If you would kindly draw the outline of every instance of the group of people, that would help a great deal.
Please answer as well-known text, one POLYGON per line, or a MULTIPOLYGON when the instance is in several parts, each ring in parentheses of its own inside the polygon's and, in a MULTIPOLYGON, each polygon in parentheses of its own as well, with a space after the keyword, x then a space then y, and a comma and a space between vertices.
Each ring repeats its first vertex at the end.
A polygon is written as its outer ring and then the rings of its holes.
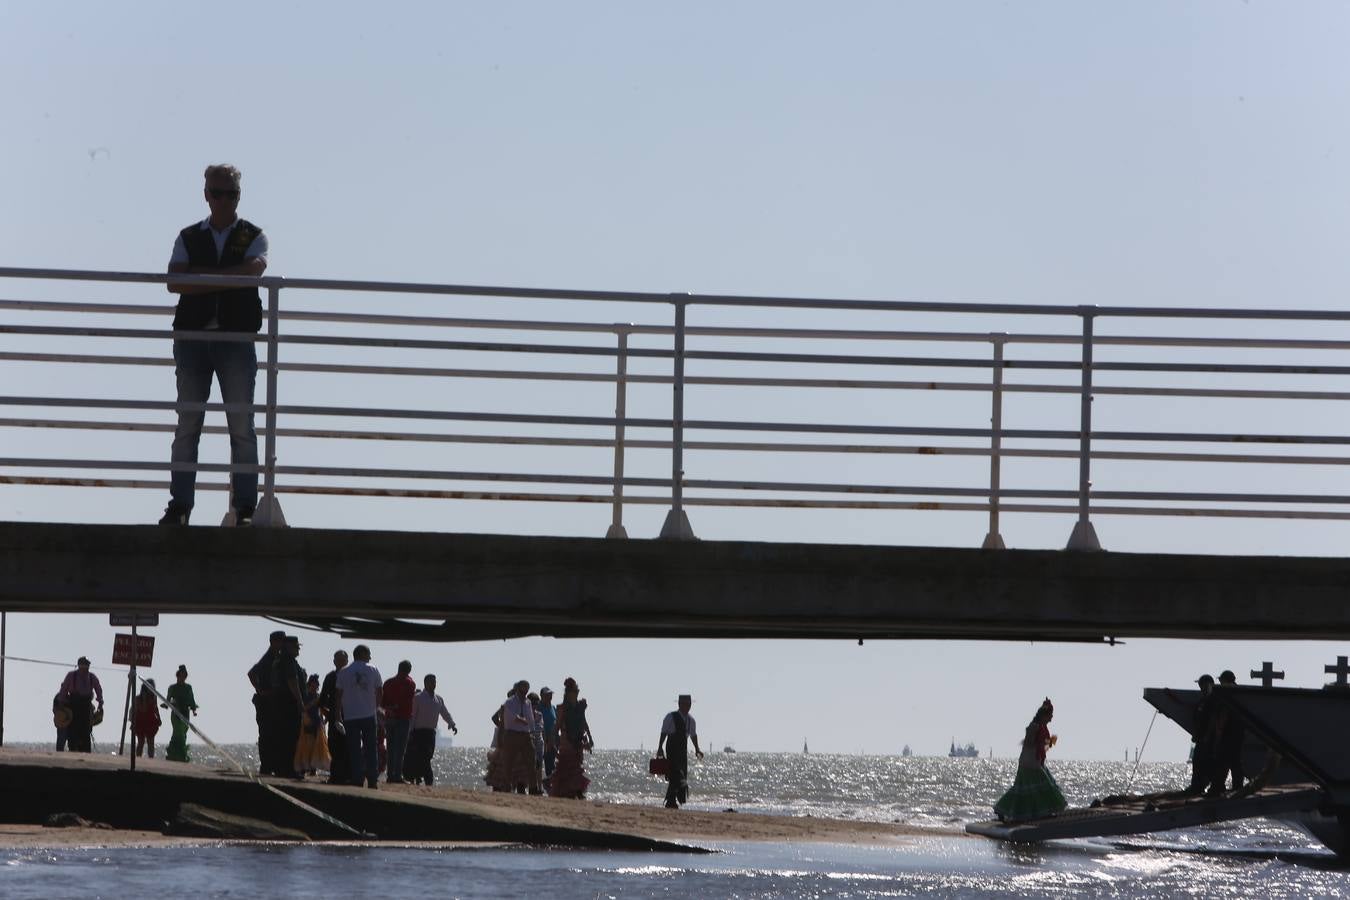
MULTIPOLYGON (((1228 790, 1231 776, 1231 790, 1239 791, 1247 780, 1241 759, 1246 728, 1227 705, 1216 703, 1213 694, 1215 678, 1203 673, 1197 680, 1201 697, 1193 709, 1192 780, 1183 794, 1216 796, 1228 790)), ((1032 819, 1055 814, 1067 808, 1065 798, 1045 764, 1047 752, 1058 740, 1047 728, 1054 714, 1053 704, 1046 698, 1026 728, 1014 784, 996 803, 994 809, 1000 821, 1011 822, 1032 819)), ((1218 679, 1219 686, 1236 686, 1236 676, 1231 670, 1223 670, 1218 679)))
POLYGON ((333 668, 321 681, 318 674, 308 674, 299 663, 299 637, 275 630, 269 637, 269 648, 248 672, 258 728, 259 771, 263 774, 299 779, 326 770, 329 782, 377 787, 382 771, 389 783, 434 783, 431 763, 440 719, 456 734, 458 729, 442 698, 436 694, 436 675, 425 673, 420 691, 411 676, 411 661, 399 662, 397 674, 386 681, 372 664, 369 646, 357 644, 350 656, 342 649, 333 654, 333 668))
MULTIPOLYGON (((1224 793, 1231 774, 1231 788, 1235 791, 1242 789, 1246 778, 1241 757, 1245 730, 1240 720, 1226 705, 1216 704, 1212 692, 1216 682, 1210 674, 1203 674, 1196 680, 1200 690, 1200 699, 1193 709, 1192 779, 1185 793, 1195 795, 1203 793, 1214 795, 1224 793)), ((1236 676, 1232 671, 1226 670, 1219 675, 1219 684, 1223 686, 1236 686, 1236 676)))
POLYGON ((538 693, 532 693, 528 680, 520 680, 508 691, 505 702, 492 713, 494 733, 488 756, 488 765, 484 780, 493 790, 583 799, 590 782, 585 773, 583 754, 594 750, 594 739, 586 717, 587 701, 579 697, 579 686, 573 677, 564 679, 563 702, 554 707, 552 688, 542 687, 538 693))
MULTIPOLYGON (((165 757, 172 761, 189 762, 190 758, 187 747, 188 720, 198 709, 185 665, 180 665, 176 672, 176 680, 161 700, 153 679, 145 679, 130 708, 130 721, 135 755, 155 756, 155 738, 162 724, 161 708, 170 710, 172 735, 165 757)), ((91 662, 86 656, 80 656, 75 669, 68 672, 53 700, 53 721, 56 728, 56 751, 92 752, 92 728, 102 721, 104 709, 103 689, 97 675, 91 671, 91 662)))

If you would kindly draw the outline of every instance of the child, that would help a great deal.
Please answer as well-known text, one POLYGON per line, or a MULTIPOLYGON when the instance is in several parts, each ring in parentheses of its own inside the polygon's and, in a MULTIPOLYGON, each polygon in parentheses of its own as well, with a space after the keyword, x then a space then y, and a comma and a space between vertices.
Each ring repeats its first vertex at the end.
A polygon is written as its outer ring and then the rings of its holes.
POLYGON ((132 731, 135 742, 135 756, 145 755, 153 760, 155 754, 154 739, 162 723, 157 704, 158 700, 153 679, 146 679, 134 701, 132 719, 132 731))
POLYGON ((327 745, 323 718, 319 703, 320 683, 319 676, 315 674, 308 676, 301 727, 293 762, 295 771, 302 774, 315 774, 317 770, 328 770, 331 764, 331 760, 327 745))

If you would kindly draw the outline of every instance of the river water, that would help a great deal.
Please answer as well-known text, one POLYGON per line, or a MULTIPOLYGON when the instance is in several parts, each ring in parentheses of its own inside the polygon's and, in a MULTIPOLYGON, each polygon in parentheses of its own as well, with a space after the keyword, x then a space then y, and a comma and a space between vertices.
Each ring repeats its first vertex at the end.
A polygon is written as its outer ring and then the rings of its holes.
MULTIPOLYGON (((213 898, 266 897, 543 897, 881 898, 930 895, 959 898, 1010 897, 1156 898, 1175 897, 1350 897, 1350 876, 1315 841, 1278 823, 1256 820, 1119 840, 1079 840, 1021 848, 960 834, 965 821, 988 818, 990 806, 1011 780, 1015 761, 877 756, 717 753, 691 766, 692 808, 902 822, 941 830, 902 846, 864 847, 824 844, 717 844, 715 856, 515 848, 450 849, 320 846, 213 846, 161 849, 0 850, 0 895, 7 899, 170 896, 181 893, 213 898)), ((646 752, 601 751, 588 758, 593 800, 659 805, 664 784, 645 775, 646 752)), ((1127 788, 1135 766, 1121 762, 1059 762, 1051 766, 1072 805, 1127 788)), ((483 750, 456 748, 436 754, 440 782, 482 789, 483 750)), ((1133 791, 1159 790, 1185 783, 1186 769, 1180 764, 1142 764, 1133 779, 1133 791)), ((194 747, 197 762, 223 761, 194 747)), ((229 747, 230 754, 246 758, 248 747, 229 747)))

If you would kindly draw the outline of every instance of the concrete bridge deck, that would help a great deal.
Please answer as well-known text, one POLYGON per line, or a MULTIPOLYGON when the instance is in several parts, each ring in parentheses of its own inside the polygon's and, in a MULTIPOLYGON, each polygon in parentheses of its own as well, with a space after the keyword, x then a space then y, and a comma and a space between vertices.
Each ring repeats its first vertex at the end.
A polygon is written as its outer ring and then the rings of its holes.
POLYGON ((304 529, 265 529, 0 523, 0 610, 31 612, 155 611, 165 614, 268 615, 320 625, 348 635, 450 641, 518 637, 923 638, 1095 641, 1141 637, 1303 639, 1333 640, 1350 636, 1350 560, 1300 557, 1243 557, 1020 550, 985 550, 699 541, 692 542, 304 529))

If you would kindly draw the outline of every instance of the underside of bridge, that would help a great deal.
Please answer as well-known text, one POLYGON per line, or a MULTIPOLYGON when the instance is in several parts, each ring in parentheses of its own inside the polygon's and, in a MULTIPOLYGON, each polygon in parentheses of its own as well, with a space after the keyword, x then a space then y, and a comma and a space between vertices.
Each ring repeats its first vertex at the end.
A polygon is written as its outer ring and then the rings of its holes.
POLYGON ((532 636, 583 637, 934 639, 1101 641, 1143 637, 1335 640, 1350 636, 1350 563, 1343 559, 1178 555, 650 540, 323 530, 0 523, 0 610, 31 612, 144 612, 266 616, 362 638, 464 641, 532 636))

